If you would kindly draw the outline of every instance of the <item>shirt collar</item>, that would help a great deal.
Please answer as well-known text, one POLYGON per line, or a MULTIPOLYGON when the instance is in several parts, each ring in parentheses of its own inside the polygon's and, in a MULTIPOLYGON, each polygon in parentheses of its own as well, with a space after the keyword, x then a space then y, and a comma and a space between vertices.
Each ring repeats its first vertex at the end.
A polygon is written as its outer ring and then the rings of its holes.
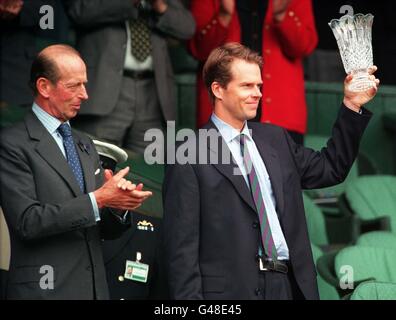
POLYGON ((241 132, 222 120, 214 113, 212 113, 211 118, 212 121, 218 129, 220 133, 226 142, 227 143, 231 142, 231 141, 240 136, 240 134, 244 134, 249 140, 253 140, 252 139, 249 128, 248 127, 247 121, 246 120, 243 128, 241 132))
MULTIPOLYGON (((62 123, 60 120, 54 117, 48 113, 38 105, 34 102, 32 108, 32 110, 40 121, 50 134, 54 134, 62 123)), ((66 122, 70 127, 70 124, 68 120, 67 122, 66 122)))

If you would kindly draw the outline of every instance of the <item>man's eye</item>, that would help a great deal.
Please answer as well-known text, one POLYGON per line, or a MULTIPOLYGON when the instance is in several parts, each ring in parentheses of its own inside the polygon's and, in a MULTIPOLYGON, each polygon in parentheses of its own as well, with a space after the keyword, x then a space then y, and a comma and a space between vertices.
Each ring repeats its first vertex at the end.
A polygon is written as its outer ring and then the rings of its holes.
POLYGON ((75 90, 81 85, 79 84, 71 84, 73 85, 69 85, 68 88, 74 90, 75 90))

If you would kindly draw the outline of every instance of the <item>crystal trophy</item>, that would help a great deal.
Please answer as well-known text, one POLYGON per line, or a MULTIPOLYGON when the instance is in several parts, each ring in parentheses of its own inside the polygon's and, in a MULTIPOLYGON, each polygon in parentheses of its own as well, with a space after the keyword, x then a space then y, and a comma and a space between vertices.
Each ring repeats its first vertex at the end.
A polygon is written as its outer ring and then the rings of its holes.
POLYGON ((373 65, 372 42, 372 26, 374 16, 371 14, 357 14, 353 15, 345 15, 338 19, 333 19, 328 23, 333 32, 337 42, 344 68, 347 74, 352 74, 353 78, 349 86, 349 90, 357 92, 367 90, 375 86, 374 81, 369 79, 368 68, 373 65))

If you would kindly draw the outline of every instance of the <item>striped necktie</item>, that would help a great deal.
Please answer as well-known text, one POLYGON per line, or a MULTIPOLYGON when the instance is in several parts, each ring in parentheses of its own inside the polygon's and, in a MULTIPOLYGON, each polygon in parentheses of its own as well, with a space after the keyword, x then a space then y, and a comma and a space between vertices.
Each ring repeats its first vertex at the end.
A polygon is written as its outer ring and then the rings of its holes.
POLYGON ((244 165, 246 169, 250 190, 254 201, 259 218, 262 244, 265 252, 267 256, 273 260, 277 260, 277 253, 269 223, 267 215, 257 174, 250 156, 248 149, 246 145, 246 135, 242 134, 240 136, 240 144, 244 165))
POLYGON ((80 161, 75 146, 70 126, 65 122, 58 127, 58 131, 63 139, 63 143, 65 148, 66 156, 67 161, 73 173, 77 180, 79 186, 82 192, 85 192, 85 187, 83 173, 80 161))

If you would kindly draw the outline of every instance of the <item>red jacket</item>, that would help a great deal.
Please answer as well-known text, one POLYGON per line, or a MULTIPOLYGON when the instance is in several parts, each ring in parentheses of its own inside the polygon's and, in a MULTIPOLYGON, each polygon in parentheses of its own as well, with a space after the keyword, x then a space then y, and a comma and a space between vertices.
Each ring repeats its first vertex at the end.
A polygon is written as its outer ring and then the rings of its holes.
MULTIPOLYGON (((306 129, 307 115, 304 87, 304 79, 302 63, 302 59, 313 51, 317 44, 317 37, 312 8, 311 0, 291 0, 284 20, 280 23, 274 22, 272 16, 272 1, 270 0, 263 27, 263 44, 262 49, 264 63, 262 73, 263 83, 262 112, 261 121, 275 124, 296 132, 305 133, 306 129)), ((236 9, 228 28, 223 27, 219 21, 218 16, 220 5, 220 0, 191 0, 191 10, 196 20, 197 28, 194 37, 189 42, 189 48, 193 56, 202 63, 197 78, 197 123, 198 127, 206 123, 212 111, 207 92, 202 80, 202 66, 212 49, 227 42, 240 42, 241 32, 236 9)))

